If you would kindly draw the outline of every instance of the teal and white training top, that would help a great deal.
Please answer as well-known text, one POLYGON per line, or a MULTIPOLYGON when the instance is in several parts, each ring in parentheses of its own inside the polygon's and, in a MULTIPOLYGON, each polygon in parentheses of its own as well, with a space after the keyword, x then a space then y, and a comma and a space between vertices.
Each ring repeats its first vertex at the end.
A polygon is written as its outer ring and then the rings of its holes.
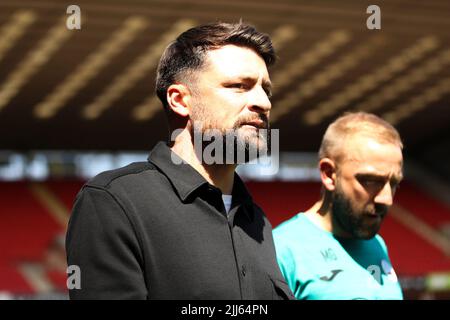
POLYGON ((289 286, 297 299, 311 299, 315 300, 322 299, 332 300, 351 299, 403 299, 402 291, 395 272, 388 257, 387 248, 381 236, 377 235, 369 240, 347 239, 339 238, 317 226, 301 212, 280 225, 273 231, 278 263, 283 274, 289 286))

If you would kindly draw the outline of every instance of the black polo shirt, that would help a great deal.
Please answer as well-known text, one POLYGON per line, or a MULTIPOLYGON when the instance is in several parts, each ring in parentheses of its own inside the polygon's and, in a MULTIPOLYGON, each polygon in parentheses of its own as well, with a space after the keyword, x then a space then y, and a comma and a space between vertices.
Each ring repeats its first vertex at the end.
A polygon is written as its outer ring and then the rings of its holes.
POLYGON ((86 184, 78 194, 69 224, 66 241, 68 265, 78 265, 81 272, 81 289, 70 289, 70 297, 77 299, 279 299, 293 298, 291 293, 279 270, 276 259, 271 226, 261 209, 254 204, 250 195, 240 178, 235 174, 232 196, 233 200, 230 212, 226 214, 220 190, 207 182, 197 171, 187 164, 175 165, 170 157, 178 158, 165 143, 159 142, 151 152, 147 162, 134 163, 119 169, 101 173, 86 184))

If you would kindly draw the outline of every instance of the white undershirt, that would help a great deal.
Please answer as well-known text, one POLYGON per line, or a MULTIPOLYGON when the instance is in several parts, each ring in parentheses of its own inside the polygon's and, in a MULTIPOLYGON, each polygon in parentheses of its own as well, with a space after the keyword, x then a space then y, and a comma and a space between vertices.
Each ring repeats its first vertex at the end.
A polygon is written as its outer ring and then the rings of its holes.
POLYGON ((228 195, 222 194, 222 197, 227 214, 228 214, 229 210, 230 212, 232 201, 232 195, 228 195))

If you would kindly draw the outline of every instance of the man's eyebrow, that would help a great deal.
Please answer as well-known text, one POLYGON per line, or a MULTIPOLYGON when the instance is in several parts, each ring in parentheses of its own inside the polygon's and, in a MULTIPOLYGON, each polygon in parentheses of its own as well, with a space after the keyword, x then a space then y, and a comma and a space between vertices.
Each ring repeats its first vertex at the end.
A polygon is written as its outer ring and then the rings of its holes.
POLYGON ((385 179, 389 176, 386 175, 374 173, 356 173, 355 176, 359 178, 370 178, 381 179, 385 179))
MULTIPOLYGON (((242 81, 248 82, 253 81, 253 82, 257 80, 257 77, 252 76, 248 75, 243 75, 245 76, 238 76, 235 78, 233 77, 229 79, 226 80, 229 81, 233 81, 233 79, 236 79, 242 81)), ((270 80, 263 79, 262 82, 262 86, 268 89, 272 89, 272 84, 270 80)))
MULTIPOLYGON (((358 178, 367 178, 379 180, 387 180, 389 177, 389 175, 385 175, 376 173, 358 173, 354 175, 358 178)), ((391 180, 392 180, 397 183, 400 183, 403 178, 403 175, 401 174, 393 174, 391 178, 391 180)))

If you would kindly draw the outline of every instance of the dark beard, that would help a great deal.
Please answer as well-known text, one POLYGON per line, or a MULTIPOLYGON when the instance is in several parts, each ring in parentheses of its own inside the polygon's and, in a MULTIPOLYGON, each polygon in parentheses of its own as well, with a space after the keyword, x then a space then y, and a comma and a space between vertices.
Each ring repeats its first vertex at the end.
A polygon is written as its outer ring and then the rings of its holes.
POLYGON ((249 120, 243 119, 237 122, 232 130, 221 130, 217 137, 213 134, 209 135, 207 133, 210 129, 203 129, 201 133, 194 131, 192 132, 197 135, 201 134, 204 137, 208 136, 208 138, 201 141, 201 151, 204 152, 206 148, 213 144, 216 146, 216 138, 220 138, 222 142, 221 147, 221 155, 217 154, 215 148, 211 148, 211 157, 222 161, 222 164, 244 164, 263 156, 270 156, 271 146, 271 132, 267 117, 264 115, 260 115, 260 118, 264 121, 263 130, 259 129, 251 136, 238 134, 238 130, 249 120))
MULTIPOLYGON (((231 142, 226 143, 225 147, 226 153, 234 158, 234 162, 238 164, 246 163, 265 155, 270 156, 271 146, 271 134, 269 121, 267 115, 263 114, 257 114, 256 118, 263 122, 262 127, 256 130, 258 137, 256 146, 251 144, 249 136, 242 137, 234 136, 231 142), (239 151, 240 152, 244 153, 245 157, 240 159, 237 156, 239 151), (265 140, 265 145, 264 149, 260 144, 262 140, 265 140), (230 153, 234 152, 234 154, 230 153)), ((255 120, 255 115, 248 115, 237 120, 232 130, 237 133, 242 126, 251 121, 255 120)))
MULTIPOLYGON (((220 137, 222 142, 222 155, 219 157, 223 164, 244 164, 263 156, 270 156, 270 148, 271 144, 270 129, 266 129, 265 137, 257 139, 257 144, 261 143, 261 140, 265 138, 266 142, 262 142, 267 146, 263 147, 254 144, 254 142, 250 142, 250 137, 239 138, 235 135, 228 136, 224 134, 220 137)), ((211 137, 211 141, 202 141, 202 150, 204 151, 211 144, 215 143, 216 137, 211 137)), ((217 159, 216 149, 212 149, 211 156, 217 159)))
POLYGON ((258 136, 257 141, 255 146, 254 142, 250 142, 250 139, 255 139, 247 136, 245 137, 239 137, 236 135, 227 140, 224 135, 224 145, 225 155, 228 156, 228 159, 233 158, 233 163, 240 164, 247 163, 260 157, 265 156, 270 156, 271 146, 271 135, 270 128, 268 125, 265 129, 264 135, 258 128, 257 131, 258 136), (259 145, 260 143, 265 144, 265 147, 259 145))
MULTIPOLYGON (((378 232, 381 226, 381 223, 367 223, 367 219, 371 219, 365 215, 369 213, 365 211, 357 211, 349 198, 345 195, 341 189, 337 185, 335 192, 333 193, 332 206, 332 212, 333 224, 338 225, 340 229, 350 234, 352 238, 359 239, 363 239, 367 240, 373 238, 378 232)), ((383 218, 386 214, 387 208, 377 207, 376 210, 383 218)))

